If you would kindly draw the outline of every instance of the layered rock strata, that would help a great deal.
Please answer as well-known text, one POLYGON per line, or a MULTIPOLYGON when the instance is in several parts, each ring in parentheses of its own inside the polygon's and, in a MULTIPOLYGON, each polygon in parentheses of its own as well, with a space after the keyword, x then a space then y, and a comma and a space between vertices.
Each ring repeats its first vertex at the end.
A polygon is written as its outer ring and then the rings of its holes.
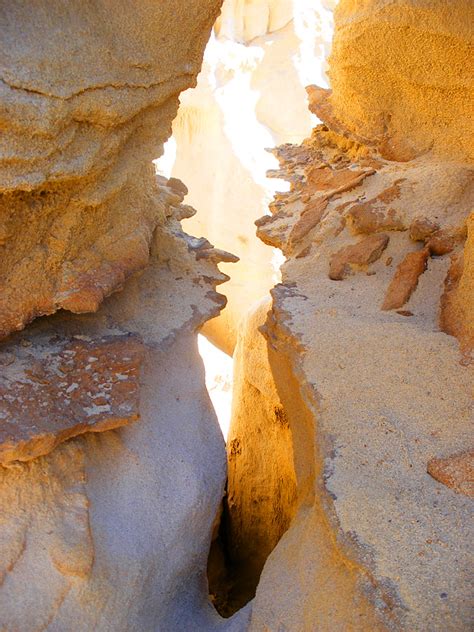
MULTIPOLYGON (((96 314, 76 316, 65 313, 37 321, 2 344, 0 356, 8 359, 8 393, 3 396, 2 421, 9 430, 10 452, 2 452, 1 483, 0 628, 7 630, 95 630, 222 629, 242 629, 243 621, 222 621, 208 601, 205 574, 213 521, 224 490, 226 468, 224 443, 204 385, 203 369, 197 354, 196 330, 204 320, 218 313, 225 301, 214 288, 227 278, 216 269, 222 254, 203 242, 182 233, 178 219, 191 210, 176 203, 163 228, 154 232, 150 264, 140 276, 129 280, 125 289, 106 300, 96 314), (28 388, 36 398, 37 412, 21 394, 28 388), (76 432, 70 424, 75 421, 84 435, 59 443, 76 432), (98 433, 116 425, 118 415, 128 426, 98 433), (31 369, 22 368, 29 356, 31 369)), ((159 186, 168 188, 163 178, 159 186)))
POLYGON ((201 2, 78 3, 26 2, 15 0, 0 7, 0 129, 0 492, 0 629, 10 632, 125 631, 200 629, 243 629, 246 612, 225 623, 208 602, 206 568, 214 519, 224 491, 226 472, 225 446, 204 384, 203 368, 197 351, 196 330, 223 307, 226 299, 214 289, 228 277, 218 271, 217 262, 237 259, 182 231, 180 221, 195 212, 182 202, 186 188, 178 180, 156 177, 152 163, 170 133, 180 91, 194 84, 211 27, 219 10, 220 0, 201 2))
POLYGON ((287 259, 282 268, 282 282, 272 291, 273 303, 265 328, 270 366, 290 425, 299 503, 295 518, 265 564, 253 607, 250 630, 387 630, 448 631, 469 630, 471 623, 470 566, 467 553, 472 539, 472 434, 474 377, 472 359, 472 255, 473 163, 461 136, 467 137, 466 15, 473 13, 470 3, 460 2, 448 8, 445 3, 404 1, 386 3, 341 1, 336 13, 336 32, 330 72, 333 92, 314 87, 310 91, 310 105, 323 122, 301 146, 282 146, 276 152, 281 164, 278 175, 290 181, 291 191, 277 195, 271 206, 272 215, 257 222, 259 235, 267 244, 281 248, 287 259), (448 58, 451 70, 447 82, 453 96, 452 110, 435 110, 446 88, 426 84, 429 68, 444 72, 448 58), (432 119, 444 121, 442 135, 432 119), (412 69, 419 58, 421 78, 412 69), (396 63, 397 72, 380 72, 396 63))
POLYGON ((0 13, 0 125, 3 134, 0 143, 0 338, 20 329, 37 316, 53 313, 60 308, 77 313, 95 311, 104 297, 121 288, 127 277, 147 266, 153 230, 164 222, 168 202, 153 176, 152 160, 161 154, 161 145, 170 135, 170 124, 177 111, 179 92, 193 85, 201 64, 203 50, 221 3, 217 0, 195 3, 147 0, 143 2, 114 4, 104 0, 93 5, 83 4, 74 8, 44 0, 34 4, 19 0, 3 4, 0 13))

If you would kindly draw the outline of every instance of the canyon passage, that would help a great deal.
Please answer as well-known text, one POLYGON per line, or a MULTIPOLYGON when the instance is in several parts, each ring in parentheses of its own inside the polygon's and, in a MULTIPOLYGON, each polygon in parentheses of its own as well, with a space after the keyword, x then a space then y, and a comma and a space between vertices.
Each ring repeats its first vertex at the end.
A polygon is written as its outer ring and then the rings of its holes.
POLYGON ((472 517, 474 490, 474 214, 472 73, 474 6, 470 0, 95 0, 91 2, 6 0, 0 3, 0 626, 1 632, 336 632, 341 631, 468 632, 473 626, 472 517))

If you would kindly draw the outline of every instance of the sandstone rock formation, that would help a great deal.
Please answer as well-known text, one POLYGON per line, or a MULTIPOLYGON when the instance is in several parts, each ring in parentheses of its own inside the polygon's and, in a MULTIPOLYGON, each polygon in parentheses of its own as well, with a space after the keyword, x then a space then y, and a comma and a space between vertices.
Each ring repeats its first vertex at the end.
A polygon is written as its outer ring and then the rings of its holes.
POLYGON ((0 432, 0 464, 7 464, 13 461, 26 461, 48 453, 61 442, 87 431, 101 431, 119 427, 138 418, 138 395, 142 350, 141 341, 125 336, 104 337, 93 340, 83 336, 67 338, 50 331, 45 336, 36 338, 34 346, 26 337, 3 345, 0 357, 0 364, 4 365, 0 379, 0 418, 3 422, 0 432))
POLYGON ((16 0, 1 5, 0 69, 0 126, 2 130, 0 157, 0 338, 20 328, 37 316, 54 313, 59 307, 77 313, 95 311, 103 298, 119 288, 130 275, 146 267, 154 228, 163 222, 169 200, 164 199, 153 176, 152 160, 161 153, 161 146, 170 134, 170 124, 176 113, 180 91, 194 85, 210 29, 219 11, 219 0, 196 3, 148 0, 138 3, 113 3, 103 0, 92 5, 82 3, 74 7, 42 0, 33 7, 25 0, 16 0))
POLYGON ((473 160, 472 134, 473 130, 472 105, 473 89, 468 71, 472 58, 472 3, 468 0, 447 3, 436 0, 366 0, 340 1, 337 8, 337 27, 333 42, 329 74, 333 95, 331 101, 334 116, 357 139, 378 149, 384 158, 400 161, 407 161, 428 151, 446 156, 450 159, 473 160))
POLYGON ((474 10, 469 0, 448 4, 434 0, 339 0, 330 74, 332 87, 310 86, 309 108, 322 122, 305 141, 273 150, 281 166, 271 174, 287 181, 289 190, 275 195, 269 214, 257 221, 261 256, 251 243, 246 224, 270 190, 260 174, 262 139, 299 141, 311 118, 294 105, 303 75, 288 63, 288 51, 299 47, 299 61, 314 57, 314 24, 334 3, 307 10, 301 24, 290 0, 228 0, 216 27, 197 97, 187 95, 175 125, 176 173, 190 173, 191 198, 202 206, 214 196, 200 236, 191 237, 180 226, 195 213, 184 201, 188 188, 176 178, 157 177, 151 164, 170 133, 180 91, 193 84, 221 0, 82 3, 73 9, 66 3, 12 1, 0 7, 0 375, 0 630, 5 632, 286 631, 373 631, 461 632, 472 626, 469 550, 472 541, 474 332, 474 168, 469 136, 468 26, 474 10), (241 315, 271 282, 271 248, 279 248, 286 259, 279 285, 243 319, 235 352, 235 392, 227 453, 229 474, 226 488, 226 448, 206 391, 196 332, 213 317, 208 334, 230 353, 241 315), (237 256, 213 247, 206 236, 246 257, 229 292, 231 309, 220 318, 226 300, 215 288, 229 278, 216 265, 236 263, 237 256), (207 571, 213 582, 229 582, 229 611, 255 599, 225 621, 210 604, 207 571), (260 136, 247 153, 245 129, 260 136), (208 562, 211 547, 218 563, 208 562))
POLYGON ((187 183, 190 192, 187 201, 200 211, 186 226, 191 233, 208 237, 213 243, 239 256, 240 263, 230 266, 224 264, 222 269, 232 277, 223 290, 229 302, 219 317, 204 325, 204 332, 216 345, 231 354, 236 342, 239 321, 253 304, 260 301, 278 280, 274 253, 255 238, 254 218, 266 212, 276 187, 285 185, 266 178, 266 170, 277 166, 276 160, 264 149, 286 142, 301 142, 310 132, 315 121, 307 108, 305 87, 308 83, 325 81, 324 61, 329 50, 332 28, 332 2, 308 2, 301 0, 225 0, 206 52, 197 88, 183 93, 178 115, 173 124, 172 157, 172 173, 187 183))
POLYGON ((235 583, 232 587, 229 600, 234 607, 253 598, 260 575, 266 560, 288 527, 295 513, 296 485, 291 434, 287 417, 276 390, 266 351, 266 341, 259 329, 264 324, 270 305, 270 300, 264 300, 258 307, 251 311, 243 321, 234 355, 234 380, 232 421, 227 443, 228 463, 227 502, 228 521, 227 530, 230 547, 230 564, 235 583))
MULTIPOLYGON (((224 624, 207 600, 205 572, 213 522, 225 484, 225 449, 204 385, 204 376, 197 354, 195 331, 205 319, 217 314, 225 300, 213 288, 227 278, 215 267, 221 253, 182 232, 178 221, 190 208, 177 205, 170 212, 165 226, 154 232, 150 264, 141 275, 129 280, 124 290, 106 300, 96 314, 72 315, 64 313, 37 321, 3 343, 0 354, 10 362, 1 378, 9 384, 1 419, 17 441, 16 450, 2 453, 0 504, 1 553, 0 628, 7 630, 96 630, 221 629, 224 624), (53 449, 57 443, 74 433, 68 425, 75 420, 80 432, 104 430, 118 424, 114 416, 110 423, 108 407, 122 415, 121 424, 139 417, 131 426, 72 439, 53 449), (26 390, 36 398, 37 413, 23 394, 26 390), (30 370, 22 369, 27 356, 35 358, 30 370), (32 438, 22 444, 24 433, 32 438)), ((242 629, 243 622, 230 620, 225 629, 242 629)), ((166 182, 162 178, 158 184, 166 191, 166 182)))
POLYGON ((470 518, 472 512, 473 330, 472 251, 473 167, 470 145, 467 23, 473 19, 472 3, 405 0, 389 2, 341 0, 336 11, 336 29, 330 65, 331 89, 309 88, 310 106, 323 122, 301 146, 284 145, 275 151, 281 163, 277 175, 290 181, 291 191, 277 195, 271 207, 272 215, 257 222, 259 235, 268 245, 280 247, 287 258, 265 327, 271 369, 291 430, 298 499, 296 516, 265 564, 253 606, 250 630, 379 630, 454 631, 471 629, 469 548, 473 535, 470 518))
POLYGON ((243 630, 246 611, 227 622, 220 618, 208 600, 206 570, 213 523, 224 492, 226 464, 224 443, 204 385, 203 367, 197 352, 196 330, 226 303, 214 288, 228 278, 217 269, 217 262, 237 259, 182 231, 180 221, 195 211, 182 203, 185 187, 179 181, 156 176, 151 162, 170 133, 180 91, 194 84, 204 47, 220 5, 219 0, 201 2, 75 3, 15 1, 1 6, 0 125, 2 132, 0 160, 0 325, 0 353, 0 630, 7 632, 88 632, 203 629, 243 630))

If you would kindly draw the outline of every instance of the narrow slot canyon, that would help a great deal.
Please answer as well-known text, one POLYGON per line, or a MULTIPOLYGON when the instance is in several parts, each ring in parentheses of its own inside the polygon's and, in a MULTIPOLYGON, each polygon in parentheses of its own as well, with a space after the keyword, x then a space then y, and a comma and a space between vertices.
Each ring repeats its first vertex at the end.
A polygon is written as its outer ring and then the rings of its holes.
POLYGON ((72 2, 12 0, 0 4, 0 632, 468 632, 472 626, 472 516, 474 492, 474 184, 472 63, 474 10, 471 0, 170 0, 72 2))

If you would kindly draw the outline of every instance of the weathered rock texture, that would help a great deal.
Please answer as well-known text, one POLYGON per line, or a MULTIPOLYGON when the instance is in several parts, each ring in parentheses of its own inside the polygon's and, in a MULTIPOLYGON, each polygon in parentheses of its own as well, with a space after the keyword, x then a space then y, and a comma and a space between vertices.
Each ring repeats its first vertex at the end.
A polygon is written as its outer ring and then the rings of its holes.
POLYGON ((310 132, 315 121, 308 110, 305 87, 310 82, 325 83, 324 67, 332 31, 331 2, 309 2, 301 0, 226 0, 205 53, 203 68, 196 88, 181 95, 181 105, 173 127, 173 138, 170 153, 175 152, 172 174, 185 181, 189 188, 188 202, 200 210, 186 227, 193 234, 204 235, 219 247, 239 255, 240 263, 230 266, 224 264, 222 269, 232 277, 222 292, 228 297, 228 304, 219 317, 204 325, 204 333, 218 346, 230 354, 235 346, 239 322, 253 304, 261 300, 279 279, 274 264, 274 253, 255 238, 254 220, 266 211, 278 184, 266 177, 266 170, 277 166, 276 160, 264 149, 285 142, 301 142, 310 132))
POLYGON ((469 72, 472 58, 472 1, 458 0, 449 3, 438 0, 351 0, 340 2, 337 8, 337 28, 334 38, 330 63, 332 123, 338 122, 357 139, 377 148, 384 158, 401 161, 409 160, 428 151, 450 158, 474 160, 472 137, 474 130, 472 106, 474 90, 469 72))
POLYGON ((213 522, 224 492, 226 464, 224 443, 204 385, 203 369, 197 353, 196 330, 226 303, 214 288, 228 278, 217 269, 217 262, 236 258, 213 248, 209 241, 184 234, 179 221, 195 212, 182 203, 185 185, 155 175, 151 162, 170 133, 179 92, 194 83, 209 32, 220 5, 219 0, 195 3, 171 1, 68 3, 18 1, 3 3, 0 9, 0 129, 0 338, 7 338, 0 343, 0 630, 7 632, 80 632, 243 629, 246 612, 225 623, 211 606, 207 592, 206 569, 213 522))
POLYGON ((220 252, 181 232, 177 219, 190 209, 177 205, 164 226, 154 233, 150 263, 142 275, 129 280, 124 290, 105 301, 97 313, 78 316, 63 313, 37 321, 2 344, 0 356, 8 359, 6 379, 11 379, 1 424, 15 423, 11 432, 17 443, 0 469, 0 628, 28 632, 46 629, 53 631, 215 629, 242 629, 243 622, 232 620, 224 624, 208 602, 205 575, 213 521, 223 493, 225 478, 225 448, 205 387, 203 372, 197 353, 195 332, 204 320, 218 313, 225 299, 214 290, 226 277, 217 271, 220 252), (69 426, 75 420, 80 431, 108 429, 108 406, 123 416, 121 423, 140 418, 128 427, 72 439, 53 449, 65 436, 79 432, 69 426), (28 389, 37 399, 38 413, 20 395, 28 389), (35 358, 26 377, 23 368, 27 356, 35 358), (20 444, 26 433, 30 443, 20 444), (14 459, 31 459, 24 464, 14 459), (44 387, 38 392, 38 379, 44 387))
POLYGON ((74 6, 42 0, 33 4, 23 0, 13 0, 0 7, 0 126, 3 134, 0 143, 0 338, 22 327, 38 315, 51 314, 61 307, 76 313, 95 311, 103 298, 121 287, 127 278, 147 265, 153 230, 162 223, 170 200, 164 198, 153 176, 152 159, 161 154, 161 145, 170 135, 170 124, 177 111, 179 92, 193 85, 201 64, 203 50, 221 2, 214 0, 191 4, 183 1, 112 3, 106 0, 74 6))
POLYGON ((268 557, 288 527, 295 512, 296 496, 296 482, 293 461, 292 439, 287 417, 276 390, 266 351, 266 341, 259 329, 264 324, 271 301, 265 300, 247 315, 243 322, 234 354, 234 377, 233 406, 230 431, 227 442, 228 464, 227 503, 227 531, 231 569, 236 582, 232 587, 230 600, 233 606, 244 603, 253 597, 263 567, 268 557))
POLYGON ((0 378, 0 463, 5 464, 17 460, 26 461, 49 452, 58 444, 73 436, 89 431, 101 431, 118 427, 138 418, 138 386, 142 354, 142 346, 140 341, 129 337, 119 336, 93 340, 83 336, 68 338, 50 332, 47 336, 36 338, 33 347, 28 339, 10 341, 10 345, 4 345, 0 354, 0 365, 4 364, 0 378))
POLYGON ((311 107, 324 122, 301 146, 283 146, 276 152, 281 164, 280 176, 291 182, 291 192, 278 195, 271 206, 272 217, 259 220, 259 234, 266 243, 281 248, 288 259, 282 269, 282 283, 272 291, 273 303, 266 325, 270 366, 291 428, 298 498, 297 514, 264 567, 253 608, 250 630, 414 630, 421 632, 469 630, 472 623, 469 550, 472 539, 472 438, 474 374, 472 360, 473 277, 472 256, 473 162, 469 154, 467 26, 474 17, 472 3, 401 0, 394 2, 341 0, 336 13, 336 32, 330 72, 333 92, 314 87, 310 90, 311 107))

